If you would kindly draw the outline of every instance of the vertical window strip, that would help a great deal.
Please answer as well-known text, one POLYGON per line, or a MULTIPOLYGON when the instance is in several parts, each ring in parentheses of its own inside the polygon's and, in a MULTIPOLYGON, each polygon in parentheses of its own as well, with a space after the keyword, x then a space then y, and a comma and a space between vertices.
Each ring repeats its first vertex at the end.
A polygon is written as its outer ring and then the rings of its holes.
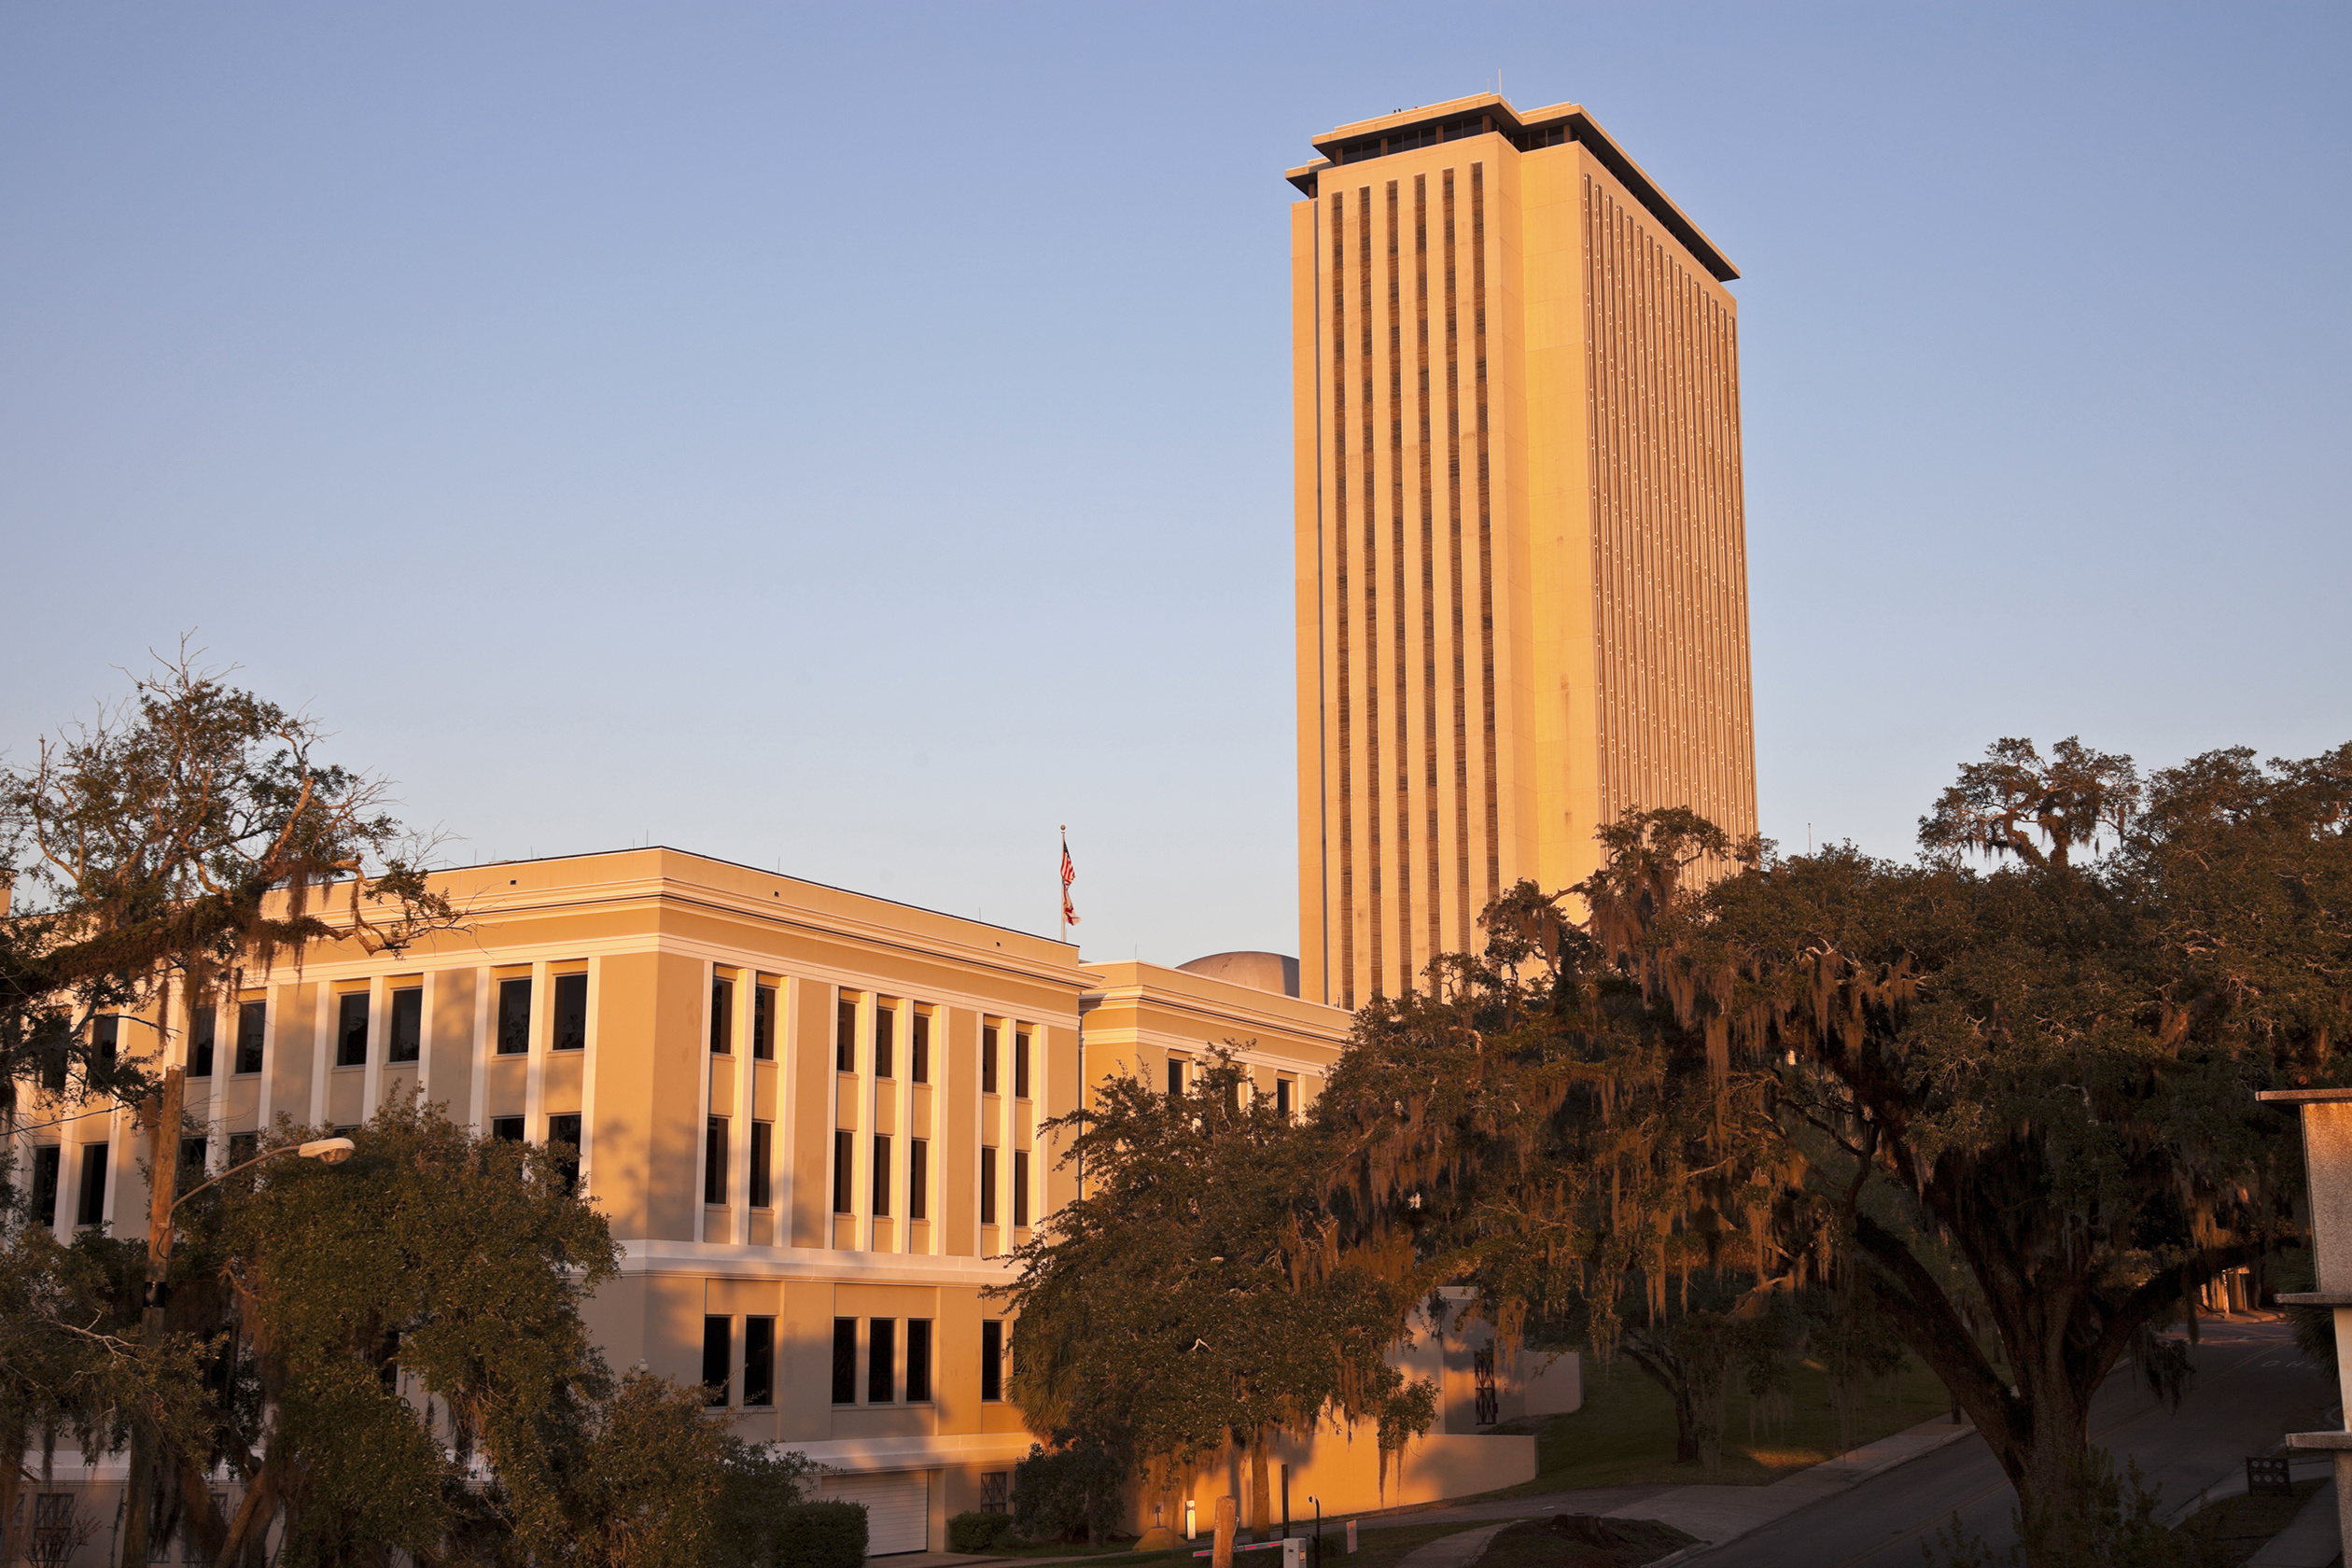
POLYGON ((1497 771, 1497 713, 1494 656, 1488 354, 1485 264, 1486 251, 1483 162, 1470 166, 1472 193, 1473 301, 1480 618, 1483 669, 1485 854, 1488 899, 1499 896, 1499 810, 1497 771))
POLYGON ((1427 182, 1425 174, 1414 177, 1416 414, 1418 444, 1418 511, 1421 602, 1422 702, 1425 879, 1427 950, 1433 959, 1445 950, 1441 921, 1438 770, 1438 719, 1436 698, 1436 637, 1430 395, 1427 182))
POLYGON ((1410 772, 1407 587, 1407 544, 1403 444, 1404 427, 1401 299, 1402 282, 1398 181, 1389 180, 1385 187, 1392 593, 1396 835, 1395 848, 1398 995, 1410 991, 1413 974, 1410 815, 1410 772))
POLYGON ((1379 661, 1378 533, 1375 483, 1374 335, 1372 243, 1374 227, 1370 186, 1358 189, 1357 292, 1362 383, 1360 402, 1362 495, 1364 623, 1366 643, 1365 698, 1366 840, 1368 880, 1368 962, 1365 977, 1369 995, 1382 995, 1384 880, 1383 846, 1379 805, 1381 775, 1379 661))
POLYGON ((1441 175, 1446 353, 1445 380, 1448 455, 1449 556, 1455 819, 1457 942, 1464 950, 1471 945, 1470 857, 1466 658, 1464 614, 1459 331, 1455 196, 1455 170, 1446 168, 1441 175))
POLYGON ((1336 614, 1340 904, 1341 916, 1339 978, 1340 1006, 1352 1011, 1354 1003, 1354 917, 1353 818, 1350 582, 1347 524, 1349 520, 1345 300, 1345 194, 1335 194, 1330 202, 1331 345, 1332 359, 1334 516, 1337 525, 1332 530, 1336 614))

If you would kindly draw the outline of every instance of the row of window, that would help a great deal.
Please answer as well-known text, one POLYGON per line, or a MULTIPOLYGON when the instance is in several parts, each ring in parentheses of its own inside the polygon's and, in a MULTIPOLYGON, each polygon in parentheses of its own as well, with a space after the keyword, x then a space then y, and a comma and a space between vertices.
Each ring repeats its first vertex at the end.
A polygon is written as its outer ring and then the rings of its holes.
MULTIPOLYGON (((707 1205, 726 1204, 730 1142, 728 1119, 715 1116, 707 1119, 706 1139, 704 1200, 707 1205)), ((768 1121, 753 1121, 750 1126, 750 1183, 749 1206, 757 1211, 771 1208, 773 1198, 774 1126, 768 1121)))
MULTIPOLYGON (((1180 1099, 1184 1096, 1191 1071, 1189 1058, 1172 1056, 1167 1061, 1167 1091, 1169 1099, 1180 1099)), ((1286 1120, 1295 1114, 1296 1085, 1293 1078, 1278 1075, 1274 1086, 1275 1108, 1279 1115, 1286 1120)))
MULTIPOLYGON (((900 1319, 840 1317, 833 1320, 831 1395, 833 1405, 923 1404, 932 1401, 933 1321, 927 1318, 905 1318, 903 1365, 900 1354, 900 1319), (864 1324, 864 1378, 860 1379, 860 1323, 864 1324)), ((749 1408, 772 1407, 776 1397, 777 1320, 772 1316, 748 1315, 742 1319, 740 1406, 749 1408)), ((736 1364, 735 1318, 710 1314, 705 1317, 702 1379, 709 1407, 727 1407, 736 1364)), ((992 1402, 1001 1399, 1002 1322, 989 1319, 982 1323, 981 1399, 992 1402)))

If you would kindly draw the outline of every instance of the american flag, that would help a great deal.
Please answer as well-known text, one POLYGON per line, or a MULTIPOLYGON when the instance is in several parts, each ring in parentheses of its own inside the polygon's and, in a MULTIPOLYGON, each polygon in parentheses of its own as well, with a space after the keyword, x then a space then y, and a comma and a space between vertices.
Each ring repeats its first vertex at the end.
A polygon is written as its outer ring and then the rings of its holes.
POLYGON ((1079 917, 1075 913, 1071 900, 1069 889, 1075 878, 1074 866, 1067 846, 1066 829, 1062 836, 1060 875, 1062 889, 1062 921, 1065 926, 1079 924, 1079 917))

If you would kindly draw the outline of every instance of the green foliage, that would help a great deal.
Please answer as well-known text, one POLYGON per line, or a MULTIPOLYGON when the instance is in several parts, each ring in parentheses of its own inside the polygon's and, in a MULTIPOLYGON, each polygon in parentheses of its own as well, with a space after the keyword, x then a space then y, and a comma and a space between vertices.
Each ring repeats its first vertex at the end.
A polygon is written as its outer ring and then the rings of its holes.
POLYGON ((1020 1537, 1035 1542, 1085 1540, 1099 1544, 1108 1540, 1118 1519, 1119 1489, 1126 1477, 1126 1464, 1101 1446, 1082 1441, 1050 1453, 1038 1444, 1014 1467, 1011 1491, 1012 1528, 1020 1537))
POLYGON ((833 1501, 798 1503, 777 1515, 772 1562, 778 1568, 862 1568, 868 1543, 868 1518, 863 1505, 833 1501))
MULTIPOLYGON (((776 1452, 729 1437, 724 1440, 721 1464, 721 1483, 717 1501, 711 1551, 707 1560, 714 1568, 774 1568, 789 1561, 784 1554, 784 1520, 808 1495, 813 1478, 823 1467, 796 1450, 776 1452)), ((698 1385, 691 1396, 699 1401, 703 1393, 698 1385)))
POLYGON ((1012 1534, 1014 1519, 1008 1515, 978 1510, 969 1510, 953 1516, 948 1522, 948 1544, 950 1549, 958 1552, 983 1553, 994 1550, 1012 1534))
MULTIPOLYGON (((2283 1308, 2301 1352, 2333 1379, 2337 1375, 2337 1355, 2333 1308, 2289 1304, 2283 1308)), ((2317 1291, 2317 1276, 2310 1250, 2298 1248, 2282 1252, 2270 1262, 2270 1282, 2278 1294, 2300 1294, 2317 1291)))
POLYGON ((2135 1460, 2120 1475, 2105 1449, 2088 1448, 2069 1461, 2075 1474, 2065 1505, 2079 1511, 2074 1530, 2055 1532, 2047 1519, 2030 1522, 2020 1513, 2011 1521, 2022 1542, 2064 1539, 2061 1545, 2035 1553, 2022 1543, 1998 1553, 1959 1523, 1957 1517, 1922 1546, 1922 1560, 1933 1568, 2016 1568, 2030 1561, 2039 1568, 2227 1568, 2237 1560, 2210 1528, 2195 1525, 2177 1531, 2165 1528, 2155 1516, 2161 1498, 2149 1488, 2135 1460))

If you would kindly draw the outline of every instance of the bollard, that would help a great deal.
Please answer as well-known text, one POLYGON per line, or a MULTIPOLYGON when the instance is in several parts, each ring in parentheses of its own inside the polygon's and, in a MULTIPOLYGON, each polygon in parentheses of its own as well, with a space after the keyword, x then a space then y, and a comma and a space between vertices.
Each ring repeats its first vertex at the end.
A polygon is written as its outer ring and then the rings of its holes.
POLYGON ((1354 1554, 1358 1549, 1357 1532, 1357 1524, 1355 1520, 1349 1520, 1345 1526, 1346 1548, 1347 1554, 1354 1554))
POLYGON ((1211 1568, 1233 1568, 1237 1508, 1235 1497, 1228 1494, 1217 1499, 1211 1568))
POLYGON ((2340 1392, 2345 1403, 2346 1430, 2288 1435, 2290 1449, 2333 1452, 2340 1533, 2346 1550, 2352 1552, 2352 1089, 2261 1091, 2259 1100, 2296 1104, 2301 1107, 2317 1290, 2309 1293, 2279 1295, 2281 1304, 2331 1307, 2338 1351, 2340 1392))

